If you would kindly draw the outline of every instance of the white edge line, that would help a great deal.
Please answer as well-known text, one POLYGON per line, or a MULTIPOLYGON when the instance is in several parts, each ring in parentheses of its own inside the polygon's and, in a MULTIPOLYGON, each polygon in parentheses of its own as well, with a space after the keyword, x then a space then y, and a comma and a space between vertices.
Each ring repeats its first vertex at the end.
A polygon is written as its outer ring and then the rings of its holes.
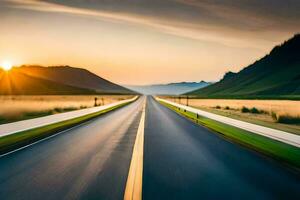
POLYGON ((41 139, 37 141, 24 146, 17 149, 11 151, 4 154, 2 154, 1 153, 0 158, 16 152, 26 148, 34 145, 43 141, 47 140, 51 138, 59 135, 63 133, 67 132, 71 130, 79 127, 84 125, 89 122, 91 121, 87 121, 81 124, 79 124, 75 126, 64 130, 56 133, 45 138, 41 139))

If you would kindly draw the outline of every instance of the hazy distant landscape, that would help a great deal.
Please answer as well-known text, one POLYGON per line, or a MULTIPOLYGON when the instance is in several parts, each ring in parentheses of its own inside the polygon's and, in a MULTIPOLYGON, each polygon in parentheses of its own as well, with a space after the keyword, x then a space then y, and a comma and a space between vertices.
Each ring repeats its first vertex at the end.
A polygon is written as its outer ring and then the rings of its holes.
POLYGON ((150 95, 178 95, 193 91, 194 90, 202 88, 207 86, 211 84, 210 82, 201 81, 199 82, 182 82, 178 83, 160 84, 150 85, 138 86, 134 86, 130 85, 126 86, 128 88, 143 94, 150 95))

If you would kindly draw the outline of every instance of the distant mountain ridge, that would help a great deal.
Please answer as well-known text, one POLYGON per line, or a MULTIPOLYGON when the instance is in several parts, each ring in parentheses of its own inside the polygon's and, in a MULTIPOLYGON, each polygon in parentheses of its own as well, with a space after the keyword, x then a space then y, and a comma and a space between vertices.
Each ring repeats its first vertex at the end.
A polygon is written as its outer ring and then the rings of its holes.
POLYGON ((134 92, 128 89, 113 83, 98 76, 85 69, 77 68, 66 66, 51 67, 33 66, 25 66, 16 67, 11 70, 7 72, 0 70, 0 93, 5 95, 9 94, 14 95, 46 95, 50 94, 52 95, 59 94, 57 95, 67 94, 65 95, 72 94, 133 94, 134 92))
POLYGON ((190 92, 187 93, 190 95, 196 95, 200 97, 236 97, 269 96, 300 95, 300 34, 296 34, 293 38, 276 47, 266 56, 238 72, 239 73, 228 72, 224 75, 223 79, 218 82, 207 87, 190 92))
POLYGON ((125 86, 131 89, 139 92, 145 94, 149 94, 168 95, 177 95, 185 93, 190 91, 208 86, 210 83, 203 81, 199 81, 201 82, 183 82, 164 84, 159 84, 140 86, 125 86))

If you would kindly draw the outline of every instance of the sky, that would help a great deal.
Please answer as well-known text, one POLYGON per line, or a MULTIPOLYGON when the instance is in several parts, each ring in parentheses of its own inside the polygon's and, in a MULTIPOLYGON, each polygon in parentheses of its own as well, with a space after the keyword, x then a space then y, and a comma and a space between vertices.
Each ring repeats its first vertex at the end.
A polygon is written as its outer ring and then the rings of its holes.
POLYGON ((217 81, 228 71, 238 71, 267 54, 272 48, 300 32, 300 0, 152 0, 47 0, 43 1, 27 0, 0 0, 0 63, 9 60, 15 65, 28 64, 36 64, 46 66, 67 65, 84 68, 116 83, 128 85, 137 85, 189 81, 217 81))

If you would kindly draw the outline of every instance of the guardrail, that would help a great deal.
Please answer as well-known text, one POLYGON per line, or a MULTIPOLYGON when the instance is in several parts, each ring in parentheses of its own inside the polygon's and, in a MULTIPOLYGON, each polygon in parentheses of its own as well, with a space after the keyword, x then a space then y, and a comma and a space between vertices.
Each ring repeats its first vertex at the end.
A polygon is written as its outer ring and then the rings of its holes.
POLYGON ((134 97, 130 99, 124 100, 109 104, 101 106, 89 108, 73 111, 71 111, 63 113, 55 114, 43 117, 26 120, 10 123, 0 125, 0 137, 1 137, 28 130, 41 127, 52 124, 79 117, 101 111, 115 106, 134 101, 139 97, 137 96, 134 97))
POLYGON ((166 100, 161 98, 155 97, 156 100, 164 102, 174 106, 188 111, 213 120, 226 124, 249 131, 249 132, 265 136, 266 137, 298 147, 300 147, 300 135, 298 135, 279 130, 274 129, 254 124, 238 120, 223 116, 204 111, 194 108, 180 104, 166 100))

